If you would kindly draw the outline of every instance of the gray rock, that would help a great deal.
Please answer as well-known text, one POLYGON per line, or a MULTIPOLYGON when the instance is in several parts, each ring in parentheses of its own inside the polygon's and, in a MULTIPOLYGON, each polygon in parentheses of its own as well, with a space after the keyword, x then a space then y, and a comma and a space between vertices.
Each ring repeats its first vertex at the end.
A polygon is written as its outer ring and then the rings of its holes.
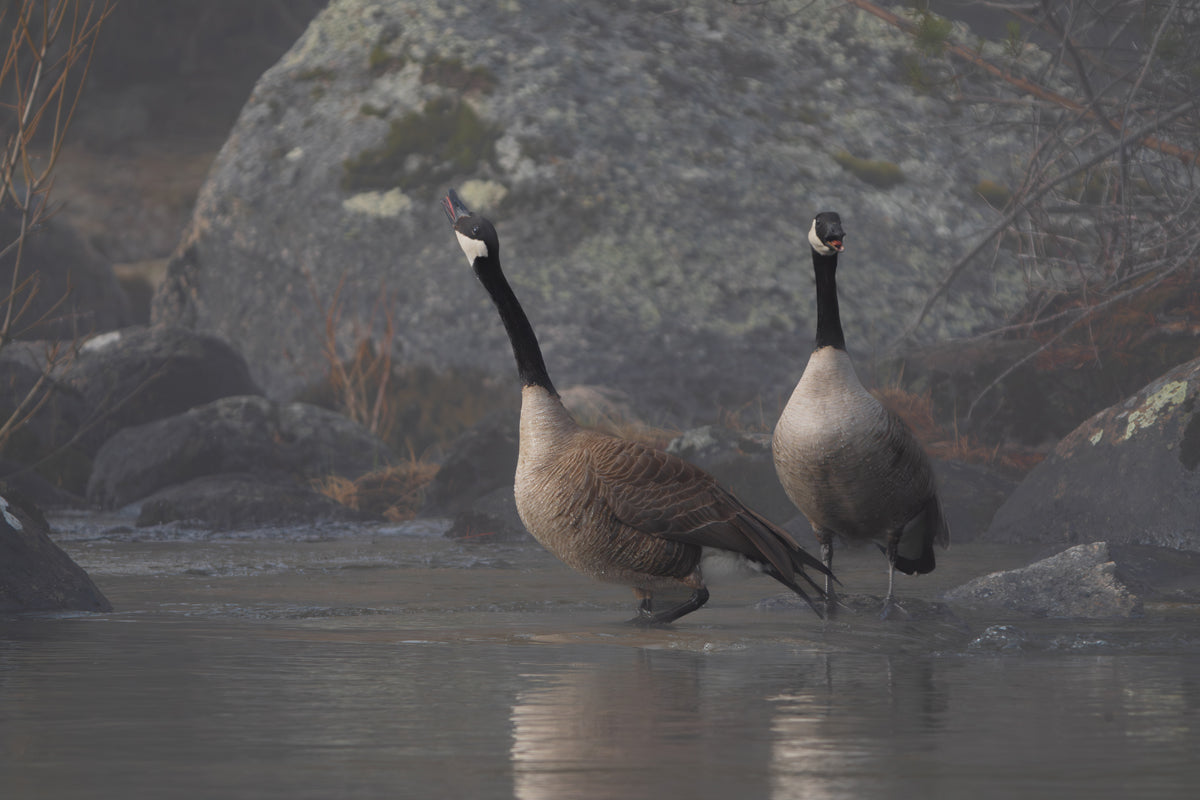
POLYGON ((80 446, 93 455, 110 435, 122 428, 164 418, 225 396, 260 394, 260 390, 251 378, 245 362, 235 349, 218 337, 171 326, 126 328, 88 341, 63 377, 63 382, 81 397, 88 416, 80 423, 84 426, 80 446))
POLYGON ((426 489, 421 516, 454 516, 476 501, 498 489, 507 487, 511 497, 518 455, 518 421, 515 415, 492 415, 463 434, 452 444, 435 477, 426 489))
POLYGON ((341 505, 288 476, 276 473, 223 473, 201 477, 163 489, 145 500, 140 509, 136 524, 143 527, 175 522, 183 522, 223 531, 268 526, 288 526, 324 522, 361 520, 364 516, 341 505))
POLYGON ((1146 602, 1200 604, 1200 553, 1146 545, 1128 544, 1109 544, 1109 552, 1117 566, 1117 574, 1119 579, 1146 602))
POLYGON ((453 516, 451 525, 444 534, 447 538, 483 543, 502 542, 534 542, 521 520, 517 510, 512 486, 508 485, 496 489, 484 496, 473 501, 453 516))
POLYGON ((7 496, 11 493, 27 498, 40 509, 84 508, 86 504, 83 497, 55 485, 27 465, 0 457, 0 495, 7 496))
MULTIPOLYGON (((16 284, 31 276, 37 275, 37 284, 28 284, 16 290, 14 311, 26 306, 14 328, 14 336, 23 339, 54 339, 70 341, 82 337, 123 327, 132 321, 130 304, 110 264, 99 256, 70 225, 59 218, 48 220, 26 236, 16 284)), ((4 250, 19 237, 20 218, 13 208, 0 209, 0 250, 4 250)), ((3 296, 8 297, 8 287, 14 286, 13 273, 16 248, 0 257, 0 285, 6 287, 3 296)))
POLYGON ((1018 482, 985 466, 950 460, 934 460, 933 465, 946 518, 951 532, 951 542, 956 544, 973 541, 985 534, 995 514, 1016 488, 1018 482))
POLYGON ((102 612, 113 610, 111 605, 83 569, 73 562, 49 537, 46 521, 36 508, 0 498, 0 612, 73 610, 102 612))
POLYGON ((1099 531, 1112 543, 1136 543, 1200 551, 1200 413, 1200 360, 1175 368, 1125 401, 1093 416, 1061 441, 1047 459, 1032 470, 997 512, 985 536, 986 541, 1074 544, 1094 538, 1099 531))
MULTIPOLYGON (((340 317, 364 324, 337 326, 338 346, 348 353, 364 330, 378 337, 393 321, 397 348, 412 364, 470 365, 510 375, 512 354, 485 293, 476 284, 436 204, 449 185, 498 224, 511 280, 531 316, 558 384, 592 383, 626 390, 639 410, 686 423, 750 401, 781 399, 796 382, 810 347, 815 311, 805 233, 814 211, 837 208, 851 232, 842 270, 843 319, 862 353, 887 345, 908 323, 975 232, 995 217, 973 188, 983 176, 1005 181, 1022 149, 1015 125, 956 131, 975 109, 912 90, 902 63, 913 48, 910 37, 830 0, 818 0, 794 15, 763 4, 751 12, 727 2, 690 3, 667 12, 656 2, 441 5, 415 0, 334 0, 255 88, 197 201, 194 218, 154 302, 153 318, 214 333, 241 346, 255 377, 272 397, 288 398, 325 373, 325 324, 335 297, 340 317), (838 164, 842 149, 858 157, 894 163, 905 176, 900 184, 881 188, 838 164)), ((927 339, 974 331, 1023 299, 1022 273, 1003 251, 993 272, 962 275, 920 336, 927 339)))
MULTIPOLYGON (((87 413, 83 396, 63 380, 63 368, 48 367, 48 355, 55 346, 53 342, 12 342, 0 349, 0 408, 8 412, 23 405, 34 412, 6 448, 6 455, 16 460, 31 464, 57 447, 66 446, 86 419, 87 413)), ((67 344, 55 357, 69 358, 67 344)))
POLYGON ((1030 644, 1030 636, 1020 628, 1013 625, 1004 624, 990 626, 968 644, 967 648, 968 652, 993 653, 1019 653, 1028 649, 1030 644))
POLYGON ((306 480, 334 474, 352 479, 396 462, 388 446, 356 423, 332 411, 301 403, 281 404, 256 395, 224 398, 157 421, 120 430, 104 444, 94 461, 87 493, 89 501, 106 508, 119 508, 169 486, 207 475, 236 472, 284 472, 306 480))
POLYGON ((983 576, 945 593, 943 599, 947 602, 1041 617, 1103 618, 1139 616, 1143 609, 1143 601, 1122 579, 1105 541, 1071 547, 1056 555, 1022 568, 983 576))
POLYGON ((667 451, 708 471, 724 487, 750 507, 778 524, 783 524, 796 517, 797 511, 780 484, 775 469, 772 455, 770 434, 738 431, 718 426, 709 425, 686 431, 668 444, 667 451))

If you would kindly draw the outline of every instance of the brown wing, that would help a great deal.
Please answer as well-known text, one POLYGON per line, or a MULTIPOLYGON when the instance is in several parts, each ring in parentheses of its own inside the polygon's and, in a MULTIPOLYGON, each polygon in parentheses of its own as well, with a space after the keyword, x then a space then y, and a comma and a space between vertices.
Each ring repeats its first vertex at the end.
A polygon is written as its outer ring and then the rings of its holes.
POLYGON ((594 488, 621 523, 644 533, 673 541, 736 552, 774 567, 778 574, 791 581, 797 569, 797 560, 823 570, 823 565, 804 551, 789 534, 746 507, 705 471, 675 456, 633 442, 597 435, 587 448, 590 455, 588 469, 594 488))

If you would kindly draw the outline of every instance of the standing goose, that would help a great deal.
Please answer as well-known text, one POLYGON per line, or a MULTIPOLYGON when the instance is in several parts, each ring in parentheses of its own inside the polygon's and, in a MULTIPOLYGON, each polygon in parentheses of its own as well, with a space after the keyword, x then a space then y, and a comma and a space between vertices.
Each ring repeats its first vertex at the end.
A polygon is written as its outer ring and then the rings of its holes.
MULTIPOLYGON (((885 618, 893 605, 893 568, 907 574, 931 572, 935 568, 934 543, 949 546, 949 533, 929 460, 910 429, 861 385, 847 351, 840 321, 835 273, 839 254, 843 249, 844 232, 838 214, 824 211, 815 217, 808 235, 814 266, 817 302, 817 330, 814 351, 775 428, 772 445, 775 467, 781 483, 791 500, 808 519, 820 543, 823 564, 831 569, 834 534, 852 541, 881 541, 888 563, 888 591, 883 610, 885 618)), ((826 578, 826 606, 833 609, 833 589, 826 578)))
POLYGON ((563 405, 549 377, 533 329, 502 272, 497 234, 489 220, 471 213, 452 189, 442 204, 474 272, 494 302, 508 334, 523 387, 515 494, 518 513, 532 536, 569 566, 598 580, 631 586, 639 603, 633 623, 645 625, 666 624, 702 607, 709 597, 703 574, 718 568, 765 573, 791 589, 821 614, 800 583, 801 578, 820 596, 821 589, 804 570, 806 566, 827 574, 827 568, 805 551, 785 532, 742 504, 703 470, 665 452, 580 427, 563 405), (693 592, 682 604, 654 613, 652 605, 654 592, 684 586, 693 592))

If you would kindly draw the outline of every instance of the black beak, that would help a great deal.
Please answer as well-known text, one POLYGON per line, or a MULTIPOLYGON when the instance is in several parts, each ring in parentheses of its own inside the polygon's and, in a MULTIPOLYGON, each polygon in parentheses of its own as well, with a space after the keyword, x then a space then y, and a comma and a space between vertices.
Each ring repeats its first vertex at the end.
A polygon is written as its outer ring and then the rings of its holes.
POLYGON ((450 189, 447 195, 442 201, 443 208, 452 226, 459 219, 472 214, 454 190, 450 189))
POLYGON ((842 252, 844 249, 844 231, 839 223, 834 223, 830 228, 824 239, 825 244, 833 249, 837 252, 842 252))

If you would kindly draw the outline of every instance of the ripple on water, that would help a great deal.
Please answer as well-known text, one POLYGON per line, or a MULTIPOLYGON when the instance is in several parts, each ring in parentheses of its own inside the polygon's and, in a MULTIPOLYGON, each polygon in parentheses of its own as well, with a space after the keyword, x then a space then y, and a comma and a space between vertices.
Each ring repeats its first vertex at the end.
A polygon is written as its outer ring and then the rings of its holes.
POLYGON ((65 542, 100 541, 119 542, 173 542, 234 541, 289 541, 302 542, 327 541, 367 534, 380 537, 443 537, 451 521, 444 519, 425 519, 394 523, 321 522, 286 526, 264 526, 234 530, 216 530, 183 522, 141 527, 136 526, 137 507, 131 507, 117 511, 63 510, 47 514, 54 539, 65 542))

